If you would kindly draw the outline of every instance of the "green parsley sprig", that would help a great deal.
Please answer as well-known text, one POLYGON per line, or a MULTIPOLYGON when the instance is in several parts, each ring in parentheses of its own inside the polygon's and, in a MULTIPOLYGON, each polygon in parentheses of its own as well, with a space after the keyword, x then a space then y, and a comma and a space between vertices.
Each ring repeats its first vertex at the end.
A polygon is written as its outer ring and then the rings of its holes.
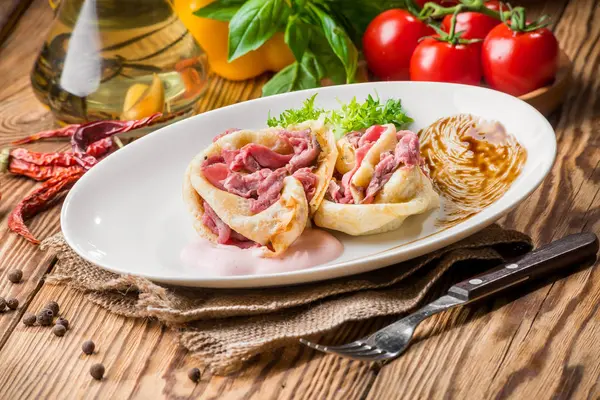
POLYGON ((340 103, 340 109, 326 111, 315 106, 316 94, 304 101, 302 107, 295 109, 289 109, 280 114, 278 118, 269 116, 267 123, 269 127, 294 125, 305 121, 317 119, 323 115, 325 116, 325 122, 332 125, 336 138, 340 138, 350 132, 363 130, 372 126, 393 123, 398 130, 404 128, 414 120, 407 116, 405 111, 402 107, 400 99, 389 99, 383 103, 380 99, 369 95, 364 102, 359 102, 355 97, 347 103, 340 103))
POLYGON ((405 112, 401 105, 401 99, 388 99, 383 105, 379 98, 374 99, 370 94, 364 102, 358 102, 355 97, 351 101, 346 104, 341 104, 341 109, 332 111, 329 117, 330 122, 335 128, 336 137, 340 137, 349 132, 363 130, 375 125, 379 125, 392 123, 399 129, 405 127, 413 121, 405 112))
POLYGON ((325 113, 325 110, 321 108, 315 107, 315 99, 318 94, 315 94, 304 101, 303 106, 297 109, 288 109, 281 113, 278 118, 271 117, 270 112, 267 122, 268 126, 272 127, 279 126, 288 127, 286 126, 297 124, 301 122, 318 119, 321 114, 325 113))

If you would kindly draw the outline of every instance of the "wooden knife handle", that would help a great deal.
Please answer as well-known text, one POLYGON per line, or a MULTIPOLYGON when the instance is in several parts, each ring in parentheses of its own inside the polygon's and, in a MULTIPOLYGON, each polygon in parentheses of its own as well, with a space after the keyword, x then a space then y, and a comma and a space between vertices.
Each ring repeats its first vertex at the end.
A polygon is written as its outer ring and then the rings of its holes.
POLYGON ((580 233, 567 236, 535 250, 517 260, 499 267, 490 271, 457 284, 449 289, 448 294, 465 301, 474 300, 536 278, 550 274, 558 270, 575 270, 574 265, 595 256, 599 248, 598 237, 592 233, 580 233))

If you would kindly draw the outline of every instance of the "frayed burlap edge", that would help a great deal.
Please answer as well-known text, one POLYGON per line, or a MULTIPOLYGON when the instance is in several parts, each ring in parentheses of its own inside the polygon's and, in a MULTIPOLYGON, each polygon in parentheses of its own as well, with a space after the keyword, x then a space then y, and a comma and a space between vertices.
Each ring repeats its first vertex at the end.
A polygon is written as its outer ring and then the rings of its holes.
POLYGON ((490 260, 502 260, 502 256, 491 247, 506 244, 528 249, 531 244, 528 236, 493 225, 477 234, 446 248, 411 261, 364 274, 308 285, 280 288, 276 290, 224 290, 190 289, 157 285, 144 278, 116 274, 103 270, 84 260, 71 250, 60 234, 43 241, 42 248, 56 251, 58 262, 46 279, 49 284, 64 284, 84 292, 89 300, 115 313, 129 317, 153 318, 178 329, 181 344, 219 375, 239 369, 245 361, 254 356, 297 341, 301 337, 319 334, 337 327, 346 322, 393 314, 400 314, 416 307, 436 281, 453 265, 460 261, 473 259, 490 260), (420 269, 428 269, 426 273, 414 274, 420 269))

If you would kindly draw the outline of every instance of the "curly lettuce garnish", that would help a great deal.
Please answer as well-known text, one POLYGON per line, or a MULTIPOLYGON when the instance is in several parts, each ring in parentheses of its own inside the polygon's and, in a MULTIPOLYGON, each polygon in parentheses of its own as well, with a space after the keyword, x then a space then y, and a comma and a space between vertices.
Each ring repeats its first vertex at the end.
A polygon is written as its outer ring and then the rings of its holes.
POLYGON ((267 123, 269 127, 281 126, 285 127, 307 121, 311 120, 315 120, 319 118, 321 114, 325 113, 325 109, 317 108, 314 105, 317 94, 315 94, 304 101, 303 106, 297 109, 288 109, 281 113, 278 118, 271 117, 269 112, 267 123))
POLYGON ((354 131, 358 131, 366 129, 373 125, 394 124, 397 129, 403 129, 413 121, 402 108, 400 99, 388 99, 385 103, 381 103, 380 99, 369 95, 364 102, 358 102, 355 97, 350 102, 341 104, 339 109, 327 111, 315 106, 316 94, 304 101, 303 106, 297 109, 290 109, 285 111, 277 118, 269 116, 267 123, 270 127, 294 125, 305 121, 317 119, 323 115, 325 116, 325 122, 331 124, 338 139, 348 133, 354 131))

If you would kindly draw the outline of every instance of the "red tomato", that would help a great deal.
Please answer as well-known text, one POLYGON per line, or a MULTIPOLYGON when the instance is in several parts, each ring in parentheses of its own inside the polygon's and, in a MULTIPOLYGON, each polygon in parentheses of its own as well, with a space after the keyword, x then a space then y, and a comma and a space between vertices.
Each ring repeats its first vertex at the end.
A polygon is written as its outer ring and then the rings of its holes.
POLYGON ((483 72, 485 80, 492 88, 517 96, 527 93, 551 83, 555 76, 558 68, 559 45, 552 32, 545 28, 538 29, 531 32, 515 32, 505 24, 500 24, 491 31, 483 42, 482 55, 483 72))
MULTIPOLYGON (((455 32, 464 32, 460 37, 467 39, 484 39, 491 30, 502 21, 478 12, 468 12, 463 12, 457 15, 456 19, 455 32)), ((442 30, 449 32, 451 28, 452 15, 446 15, 442 22, 442 30)), ((500 2, 496 1, 485 2, 486 7, 499 12, 500 6, 500 2)))
POLYGON ((426 2, 432 2, 440 5, 447 6, 455 5, 458 2, 455 0, 414 0, 414 1, 418 6, 422 8, 426 2))
POLYGON ((457 83, 476 85, 480 83, 482 78, 481 59, 481 47, 474 43, 470 44, 459 44, 455 45, 432 38, 428 38, 419 43, 412 56, 410 66, 410 76, 412 81, 431 81, 457 83))
POLYGON ((409 74, 410 58, 421 37, 435 34, 434 30, 407 11, 398 9, 391 9, 380 14, 370 22, 363 36, 363 50, 369 69, 382 80, 408 80, 409 74))

